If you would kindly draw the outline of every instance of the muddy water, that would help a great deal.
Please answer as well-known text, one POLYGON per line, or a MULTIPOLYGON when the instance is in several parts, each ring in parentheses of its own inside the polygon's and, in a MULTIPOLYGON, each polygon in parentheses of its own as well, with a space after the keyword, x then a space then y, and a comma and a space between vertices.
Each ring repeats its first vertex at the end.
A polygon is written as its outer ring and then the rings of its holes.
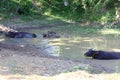
POLYGON ((42 30, 38 29, 32 29, 23 30, 29 32, 36 33, 38 37, 34 39, 15 39, 5 38, 5 40, 1 40, 2 43, 6 42, 12 44, 18 44, 22 45, 26 44, 30 45, 29 44, 38 46, 41 45, 45 45, 43 46, 47 48, 45 48, 44 51, 55 56, 68 57, 66 58, 79 59, 84 61, 88 61, 92 64, 97 64, 101 66, 103 66, 111 70, 114 70, 116 72, 120 72, 120 60, 97 60, 84 57, 84 54, 88 49, 93 48, 97 50, 115 51, 120 51, 120 44, 119 39, 120 41, 120 36, 110 35, 109 35, 91 34, 80 34, 78 33, 74 30, 73 29, 64 27, 65 28, 52 28, 48 29, 46 28, 42 30), (55 39, 43 39, 41 35, 41 34, 46 32, 49 31, 54 31, 61 35, 61 38, 55 39))

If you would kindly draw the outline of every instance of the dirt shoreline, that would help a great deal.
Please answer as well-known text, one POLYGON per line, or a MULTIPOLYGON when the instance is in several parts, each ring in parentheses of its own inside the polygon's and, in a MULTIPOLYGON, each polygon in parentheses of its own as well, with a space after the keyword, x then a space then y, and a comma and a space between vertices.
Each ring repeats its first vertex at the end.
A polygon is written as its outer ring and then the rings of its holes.
MULTIPOLYGON (((4 67, 5 64, 9 66, 5 66, 6 67, 9 69, 8 71, 0 70, 0 74, 5 75, 12 74, 16 73, 14 74, 23 74, 28 75, 35 74, 45 76, 50 76, 62 73, 69 71, 73 71, 75 66, 81 66, 81 65, 85 66, 86 65, 81 62, 82 61, 77 61, 63 58, 55 57, 47 55, 44 54, 37 51, 34 47, 28 46, 22 47, 14 45, 2 44, 0 42, 0 50, 1 48, 0 55, 0 66, 4 67), (34 72, 33 70, 34 68, 34 72)), ((102 71, 101 69, 100 71, 102 71)))

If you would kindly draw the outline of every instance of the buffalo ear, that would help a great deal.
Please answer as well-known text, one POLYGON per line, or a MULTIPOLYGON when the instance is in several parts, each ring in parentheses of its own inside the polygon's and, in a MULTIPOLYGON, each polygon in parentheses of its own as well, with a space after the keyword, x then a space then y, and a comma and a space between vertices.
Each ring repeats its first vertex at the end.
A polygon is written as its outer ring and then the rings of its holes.
POLYGON ((94 49, 92 48, 90 49, 88 50, 90 51, 94 51, 94 49))

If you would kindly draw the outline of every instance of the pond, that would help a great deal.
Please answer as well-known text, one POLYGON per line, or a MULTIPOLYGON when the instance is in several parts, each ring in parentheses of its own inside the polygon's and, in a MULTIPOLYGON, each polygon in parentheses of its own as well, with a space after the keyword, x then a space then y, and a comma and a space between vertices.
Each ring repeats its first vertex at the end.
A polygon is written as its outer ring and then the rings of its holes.
POLYGON ((120 36, 112 35, 108 35, 92 34, 81 34, 76 32, 73 28, 65 27, 58 27, 54 28, 45 28, 41 30, 42 29, 24 29, 23 31, 29 32, 36 33, 38 37, 33 39, 17 39, 5 38, 5 40, 2 40, 1 38, 1 42, 5 43, 14 44, 18 44, 22 45, 26 44, 31 45, 35 45, 39 47, 41 45, 42 45, 46 48, 42 51, 44 51, 48 54, 55 56, 65 57, 66 58, 77 59, 85 61, 89 61, 91 63, 101 65, 107 68, 115 71, 116 72, 120 72, 120 61, 118 60, 98 60, 87 58, 84 55, 85 52, 89 49, 93 48, 97 50, 115 51, 120 51, 120 46, 119 39, 120 41, 120 36), (41 34, 46 32, 49 31, 54 31, 61 35, 61 38, 53 39, 43 39, 41 35, 41 34))

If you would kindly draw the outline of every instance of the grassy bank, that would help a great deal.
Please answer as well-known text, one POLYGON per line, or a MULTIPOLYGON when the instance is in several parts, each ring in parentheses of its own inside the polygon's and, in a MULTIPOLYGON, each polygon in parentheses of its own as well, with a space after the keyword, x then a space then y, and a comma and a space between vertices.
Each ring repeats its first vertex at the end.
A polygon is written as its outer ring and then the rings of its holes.
POLYGON ((48 14, 44 15, 41 17, 38 18, 40 19, 33 17, 28 17, 28 16, 26 17, 24 16, 13 18, 2 19, 0 22, 1 26, 5 27, 9 27, 14 29, 22 27, 24 28, 25 27, 42 27, 40 28, 49 27, 47 28, 52 27, 59 27, 67 29, 68 28, 75 31, 75 33, 80 34, 96 34, 107 35, 111 34, 109 35, 120 35, 119 22, 116 24, 112 26, 116 26, 115 27, 111 27, 111 25, 112 23, 105 25, 99 23, 93 22, 76 22, 67 20, 60 17, 56 17, 51 15, 46 15, 48 14))

